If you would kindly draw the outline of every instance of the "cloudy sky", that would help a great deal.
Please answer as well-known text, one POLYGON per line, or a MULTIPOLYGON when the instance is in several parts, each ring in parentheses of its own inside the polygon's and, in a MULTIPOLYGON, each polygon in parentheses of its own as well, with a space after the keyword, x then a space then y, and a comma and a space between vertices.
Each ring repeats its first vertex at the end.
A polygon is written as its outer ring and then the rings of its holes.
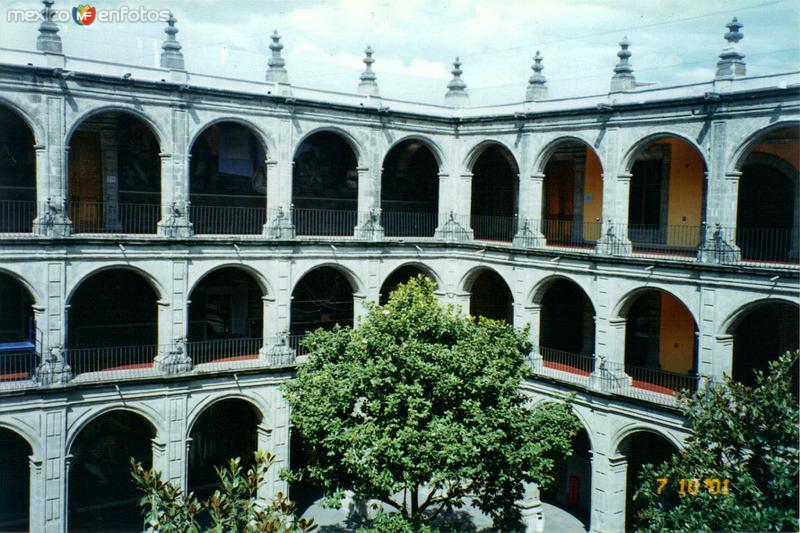
MULTIPOLYGON (((518 101, 523 97, 533 54, 541 49, 551 97, 607 93, 620 39, 627 35, 631 42, 636 80, 671 85, 712 79, 718 55, 724 46, 725 24, 735 15, 744 24, 742 45, 750 75, 800 70, 800 9, 796 0, 428 0, 300 0, 222 1, 218 0, 164 1, 160 0, 126 1, 98 0, 89 4, 100 10, 123 6, 172 10, 176 16, 188 70, 259 80, 264 77, 270 33, 276 28, 282 34, 290 80, 295 85, 351 92, 356 89, 365 45, 374 47, 379 87, 383 96, 441 104, 454 56, 459 55, 473 106, 518 101)), ((72 22, 60 24, 66 54, 150 66, 157 65, 164 23, 110 24, 99 21, 85 28, 72 22)), ((4 15, 0 23, 0 48, 34 48, 37 24, 9 23, 4 15)), ((0 0, 1 9, 38 8, 39 1, 0 0)), ((70 9, 79 3, 56 0, 55 8, 70 9)))

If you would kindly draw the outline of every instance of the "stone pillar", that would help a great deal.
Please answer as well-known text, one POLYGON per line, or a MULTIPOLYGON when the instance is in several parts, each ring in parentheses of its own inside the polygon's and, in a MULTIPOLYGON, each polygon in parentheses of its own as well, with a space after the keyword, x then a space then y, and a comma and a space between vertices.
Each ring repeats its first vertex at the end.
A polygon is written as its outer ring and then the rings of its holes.
POLYGON ((281 491, 284 495, 288 495, 288 483, 280 479, 279 475, 282 469, 290 467, 290 426, 289 422, 290 406, 277 386, 273 386, 270 391, 271 419, 270 423, 259 425, 258 434, 258 447, 275 455, 275 459, 268 475, 263 492, 259 492, 259 497, 272 497, 281 491))
POLYGON ((168 374, 176 374, 190 371, 192 367, 192 362, 186 349, 184 337, 176 338, 173 332, 173 314, 169 300, 162 299, 157 301, 158 309, 158 330, 157 353, 154 362, 154 367, 161 372, 168 374))
POLYGON ((161 146, 161 192, 162 218, 158 225, 158 231, 160 235, 176 238, 190 238, 193 232, 193 228, 190 219, 190 151, 188 133, 188 115, 186 110, 183 106, 172 109, 171 115, 172 129, 171 146, 161 146))
POLYGON ((362 240, 381 240, 384 236, 384 231, 380 219, 381 213, 380 176, 373 176, 369 168, 363 167, 357 168, 358 180, 357 225, 355 229, 355 237, 362 240))
POLYGON ((618 174, 616 180, 607 180, 603 174, 603 219, 600 239, 597 243, 597 252, 608 255, 624 256, 631 255, 631 243, 628 237, 628 220, 631 172, 623 172, 618 174))
POLYGON ((279 301, 275 295, 267 295, 262 297, 263 313, 263 345, 259 352, 260 359, 268 365, 282 365, 291 364, 295 359, 295 353, 288 344, 289 322, 289 304, 279 301))
MULTIPOLYGON (((261 500, 268 501, 275 496, 275 483, 279 478, 279 471, 274 462, 266 475, 264 480, 259 486, 257 492, 257 498, 261 500)), ((257 440, 257 450, 267 453, 273 453, 271 448, 273 444, 272 434, 273 432, 272 428, 262 422, 258 424, 256 428, 257 440)))
POLYGON ((530 356, 530 360, 533 370, 541 369, 542 363, 542 357, 540 351, 540 338, 541 316, 541 304, 535 303, 534 304, 526 305, 525 309, 530 321, 529 339, 533 347, 530 356))
POLYGON ((162 478, 167 477, 167 473, 169 464, 169 459, 167 451, 168 447, 167 443, 160 440, 158 435, 151 440, 152 468, 162 473, 162 478))
POLYGON ((50 237, 66 237, 72 233, 72 224, 67 215, 67 190, 68 147, 64 145, 64 114, 64 101, 62 97, 48 95, 43 105, 43 113, 47 118, 47 127, 43 146, 36 148, 37 217, 34 222, 33 229, 34 233, 50 237))
MULTIPOLYGON (((188 486, 188 452, 187 401, 186 394, 170 395, 164 404, 166 408, 164 434, 157 437, 164 442, 165 451, 163 463, 160 467, 164 479, 185 488, 188 486)), ((156 459, 154 449, 154 465, 156 459)))
POLYGON ((285 191, 277 190, 281 182, 280 175, 281 170, 278 161, 273 159, 265 160, 267 189, 266 198, 266 221, 262 233, 265 237, 277 239, 292 239, 295 235, 295 230, 292 219, 291 198, 291 185, 289 189, 289 198, 285 197, 285 191))
POLYGON ((721 381, 723 375, 731 376, 733 372, 733 354, 734 336, 730 334, 724 334, 715 336, 715 341, 713 357, 713 364, 711 372, 711 378, 717 381, 721 381))
POLYGON ((457 180, 439 173, 441 185, 443 177, 447 182, 447 187, 440 187, 440 204, 437 228, 435 234, 435 239, 454 241, 472 240, 473 236, 470 219, 471 203, 471 192, 472 172, 464 172, 457 180), (442 198, 448 198, 448 203, 442 203, 442 198), (448 190, 443 196, 442 192, 443 188, 448 190))
POLYGON ((590 529, 591 533, 600 533, 621 532, 625 531, 625 519, 627 472, 627 459, 623 456, 612 454, 594 454, 592 462, 593 469, 592 476, 592 504, 590 529))
POLYGON ((43 461, 37 454, 38 450, 34 450, 32 455, 29 458, 29 525, 30 531, 44 531, 45 527, 44 519, 47 511, 45 506, 43 477, 42 473, 43 467, 43 461))
POLYGON ((514 239, 514 245, 524 247, 540 247, 545 245, 545 239, 542 230, 544 183, 545 173, 532 173, 528 178, 520 178, 518 231, 514 239))
POLYGON ((726 172, 727 137, 725 121, 719 120, 711 123, 710 138, 710 149, 708 165, 705 213, 705 234, 703 238, 704 243, 699 253, 699 258, 706 262, 737 262, 740 258, 740 251, 735 243, 735 230, 737 218, 739 180, 741 173, 737 171, 726 172))
POLYGON ((43 449, 40 456, 43 462, 43 474, 41 482, 37 484, 40 501, 30 510, 38 509, 43 511, 39 517, 40 523, 44 524, 43 529, 32 529, 32 531, 43 531, 47 533, 62 533, 68 530, 67 525, 68 478, 70 458, 67 454, 66 445, 66 414, 64 409, 44 410, 40 418, 42 425, 40 429, 43 449))

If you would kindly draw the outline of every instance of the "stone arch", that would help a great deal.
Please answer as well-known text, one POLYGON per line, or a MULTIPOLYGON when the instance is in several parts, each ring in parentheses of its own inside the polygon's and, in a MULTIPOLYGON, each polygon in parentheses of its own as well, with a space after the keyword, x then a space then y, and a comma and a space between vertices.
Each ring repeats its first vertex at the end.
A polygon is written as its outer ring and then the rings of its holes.
POLYGON ((379 304, 384 305, 388 300, 390 293, 397 287, 399 283, 405 283, 407 280, 404 275, 409 270, 413 269, 422 274, 433 282, 436 286, 436 290, 440 289, 443 285, 441 280, 431 267, 423 263, 416 261, 408 261, 397 266, 386 275, 384 276, 380 285, 379 296, 379 304))
POLYGON ((385 283, 390 276, 400 269, 406 267, 414 267, 424 272, 439 288, 443 288, 445 286, 441 277, 431 266, 419 261, 407 261, 399 264, 392 268, 392 269, 388 274, 384 276, 382 281, 381 286, 385 283))
POLYGON ((255 394, 251 396, 242 393, 232 392, 228 391, 217 395, 207 395, 200 401, 193 406, 187 413, 186 438, 190 435, 197 421, 212 405, 226 400, 235 399, 240 400, 251 405, 261 422, 267 419, 267 415, 270 411, 270 405, 259 395, 255 394))
POLYGON ((624 455, 621 451, 621 446, 626 439, 638 433, 650 433, 662 438, 673 446, 676 450, 680 450, 683 446, 683 442, 677 438, 670 432, 664 431, 660 428, 639 424, 631 422, 618 429, 611 440, 613 444, 610 449, 617 455, 624 455))
POLYGON ((514 319, 514 295, 510 285, 504 276, 492 267, 483 265, 472 268, 462 279, 460 285, 465 293, 469 293, 469 314, 475 316, 484 316, 492 319, 503 320, 512 326, 514 319))
POLYGON ((511 157, 505 157, 511 166, 513 172, 518 176, 520 172, 519 157, 506 143, 498 139, 490 138, 481 141, 469 149, 462 163, 462 168, 466 171, 471 171, 478 158, 489 148, 493 146, 499 147, 505 156, 511 155, 511 157))
POLYGON ((597 310, 590 287, 585 284, 579 277, 564 273, 548 275, 536 282, 528 294, 527 301, 535 305, 539 305, 545 293, 552 285, 560 279, 571 282, 578 286, 583 292, 592 305, 593 309, 597 310))
MULTIPOLYGON (((498 270, 491 266, 485 265, 479 265, 471 268, 462 276, 457 286, 459 291, 468 293, 471 292, 474 283, 478 277, 485 271, 491 271, 502 279, 510 289, 511 286, 502 274, 498 270)), ((512 295, 513 297, 513 290, 512 295)))
POLYGON ((295 143, 292 152, 292 161, 296 158, 299 149, 308 138, 318 133, 326 132, 335 134, 342 138, 350 147, 356 159, 356 163, 358 167, 364 166, 365 162, 365 156, 366 152, 361 141, 354 134, 343 128, 336 126, 320 126, 310 130, 302 135, 295 143))
POLYGON ((33 306, 38 306, 43 305, 44 299, 39 290, 24 277, 23 275, 8 269, 0 267, 0 275, 7 275, 24 288, 33 301, 33 306))
POLYGON ((195 143, 208 128, 215 125, 223 123, 232 123, 243 127, 252 133, 261 144, 268 159, 274 158, 278 153, 277 145, 273 137, 269 133, 254 122, 245 118, 225 115, 219 116, 197 125, 191 135, 188 143, 186 147, 186 154, 190 153, 195 143))
POLYGON ((4 429, 13 433, 26 442, 31 449, 31 455, 35 456, 41 449, 41 440, 38 435, 34 434, 31 429, 21 424, 17 424, 13 423, 13 418, 7 417, 5 419, 0 421, 0 429, 4 429))
POLYGON ((669 138, 676 138, 686 143, 693 148, 700 156, 703 162, 704 168, 708 168, 709 157, 705 149, 694 139, 683 133, 666 129, 649 133, 644 136, 640 137, 626 149, 622 158, 620 168, 621 172, 630 173, 634 162, 639 155, 652 143, 669 138))
POLYGON ((133 413, 140 416, 150 424, 156 437, 164 435, 163 428, 164 422, 159 412, 145 403, 141 403, 111 404, 102 406, 96 409, 88 409, 79 413, 74 419, 68 421, 65 442, 65 449, 68 454, 75 440, 82 430, 94 421, 102 416, 115 411, 125 411, 133 413))
POLYGON ((5 108, 10 112, 18 116, 29 128, 33 136, 35 145, 42 146, 46 144, 46 138, 45 129, 39 120, 18 103, 4 96, 0 95, 0 106, 5 108))
POLYGON ((601 168, 601 172, 604 167, 603 162, 599 152, 595 148, 591 141, 579 134, 569 134, 556 137, 548 142, 539 152, 531 168, 531 172, 535 174, 539 174, 544 172, 547 163, 551 156, 558 150, 559 146, 565 143, 574 143, 584 145, 591 150, 600 162, 601 168))
POLYGON ((364 284, 357 274, 351 269, 341 264, 328 261, 322 263, 314 264, 299 272, 294 278, 294 282, 292 288, 292 293, 296 288, 298 282, 311 272, 319 268, 328 267, 338 271, 341 274, 348 280, 353 290, 354 295, 362 294, 366 294, 366 288, 364 284))
POLYGON ((262 272, 255 268, 243 263, 231 262, 226 262, 217 264, 212 267, 205 270, 194 279, 186 292, 189 296, 199 284, 209 275, 221 269, 230 268, 241 270, 251 276, 261 290, 263 296, 274 295, 275 293, 271 287, 271 285, 266 277, 262 272))
POLYGON ((394 140, 384 151, 381 161, 385 161, 386 157, 395 147, 404 142, 409 141, 417 141, 423 144, 432 154, 440 170, 448 168, 445 153, 440 144, 427 135, 412 133, 400 137, 394 140))
POLYGON ((64 300, 65 304, 69 304, 77 289, 86 281, 96 274, 110 270, 119 269, 131 271, 146 280, 155 292, 159 301, 165 298, 166 292, 159 280, 142 268, 125 263, 119 262, 114 263, 107 264, 84 273, 81 277, 75 280, 67 289, 64 300))
POLYGON ((749 301, 739 306, 724 319, 720 324, 717 334, 722 335, 732 334, 738 324, 752 311, 762 306, 777 303, 798 306, 798 302, 784 297, 761 297, 749 301))
POLYGON ((3 454, 3 460, 0 464, 0 478, 2 482, 0 489, 0 514, 3 520, 5 528, 17 530, 35 530, 38 520, 32 516, 32 510, 30 506, 32 494, 31 485, 32 471, 30 459, 34 457, 35 451, 30 441, 20 432, 0 424, 0 448, 3 454))
POLYGON ((76 117, 71 122, 64 138, 64 147, 69 146, 76 130, 90 118, 103 113, 110 112, 125 114, 130 115, 144 122, 149 128, 155 137, 162 153, 169 153, 166 149, 170 147, 169 139, 165 133, 166 128, 161 126, 155 119, 145 112, 134 107, 116 104, 111 105, 103 105, 89 109, 76 117))
POLYGON ((648 285, 636 287, 623 294, 617 301, 613 308, 613 312, 611 313, 611 317, 616 318, 624 318, 632 305, 641 293, 652 290, 656 290, 665 293, 679 301, 690 314, 696 326, 699 322, 699 318, 693 308, 684 301, 684 299, 668 288, 659 284, 648 285))
POLYGON ((746 160, 752 151, 766 135, 778 130, 786 128, 800 128, 800 121, 792 120, 787 121, 779 121, 756 130, 747 135, 744 140, 738 146, 732 155, 726 166, 728 173, 740 171, 746 160))

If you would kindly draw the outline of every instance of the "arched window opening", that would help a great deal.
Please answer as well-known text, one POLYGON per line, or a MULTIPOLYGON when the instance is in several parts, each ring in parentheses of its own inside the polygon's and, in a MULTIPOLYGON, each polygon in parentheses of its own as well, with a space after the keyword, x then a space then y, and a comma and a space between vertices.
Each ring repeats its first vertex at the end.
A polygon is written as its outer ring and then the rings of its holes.
POLYGON ((505 321, 513 326, 513 297, 510 289, 501 276, 494 271, 485 269, 474 280, 471 290, 469 314, 473 316, 482 316, 486 318, 505 321))
POLYGON ((334 325, 352 326, 354 318, 353 288, 348 279, 339 271, 331 267, 319 267, 306 274, 297 284, 292 294, 291 312, 290 339, 293 348, 298 348, 300 339, 308 332, 321 328, 327 330, 333 329, 334 325))
POLYGON ((539 352, 542 357, 544 366, 584 376, 591 374, 594 370, 595 314, 592 304, 581 288, 573 282, 559 278, 548 287, 541 300, 539 352))
POLYGON ((736 244, 740 247, 742 260, 788 263, 796 264, 798 260, 798 227, 800 223, 800 199, 798 195, 798 162, 800 158, 800 133, 796 127, 786 127, 766 134, 753 148, 741 167, 738 198, 736 244))
MULTIPOLYGON (((772 302, 762 304, 748 312, 736 322, 732 330, 733 338, 733 359, 732 376, 735 380, 750 386, 755 385, 754 373, 759 370, 766 371, 770 362, 774 360, 787 351, 796 351, 800 346, 798 327, 800 320, 799 306, 783 302, 772 302)), ((795 368, 794 380, 797 385, 797 369, 795 368)))
POLYGON ((671 396, 678 390, 687 389, 694 392, 697 386, 697 327, 691 314, 682 303, 673 296, 661 290, 646 290, 636 296, 626 315, 625 350, 625 371, 632 379, 632 387, 671 396))
POLYGON ((35 142, 33 133, 25 121, 12 111, 0 106, 0 199, 0 233, 28 233, 32 231, 32 223, 37 211, 36 206, 36 173, 35 142))
POLYGON ((591 509, 592 452, 589 438, 585 429, 581 429, 572 439, 572 455, 563 458, 555 465, 554 481, 547 489, 542 491, 541 496, 542 501, 549 503, 567 512, 588 527, 591 509))
POLYGON ((68 315, 67 341, 69 362, 75 374, 112 370, 131 370, 151 367, 157 351, 158 297, 151 285, 143 276, 127 269, 110 269, 92 275, 77 288, 70 300, 68 315))
POLYGON ((266 221, 267 182, 266 149, 262 143, 249 128, 233 122, 220 122, 205 129, 192 145, 190 165, 190 186, 191 220, 196 234, 260 234, 266 221))
POLYGON ((400 284, 406 283, 411 279, 416 277, 422 275, 430 279, 430 275, 419 267, 412 265, 406 265, 398 268, 390 274, 384 282, 380 290, 379 305, 386 305, 392 292, 397 289, 400 284))
POLYGON ((560 144, 549 158, 544 170, 544 192, 542 222, 542 230, 548 245, 590 246, 599 239, 602 216, 602 168, 599 160, 594 151, 584 144, 576 141, 567 141, 560 144))
POLYGON ((203 363, 256 359, 262 346, 263 322, 263 292, 251 275, 238 268, 229 267, 217 270, 204 277, 191 293, 189 309, 188 345, 189 355, 195 365, 203 363))
POLYGON ((631 167, 631 174, 629 198, 628 233, 634 252, 644 253, 653 252, 693 256, 701 243, 706 190, 705 179, 705 163, 701 154, 690 143, 675 137, 664 137, 648 144, 639 151, 631 167))
POLYGON ((230 459, 240 457, 242 469, 246 470, 254 464, 254 454, 258 447, 257 425, 262 421, 260 415, 250 403, 237 399, 227 399, 212 404, 198 418, 191 431, 189 442, 188 471, 188 490, 193 491, 198 498, 208 498, 219 485, 219 479, 214 467, 225 467, 230 459))
POLYGON ((357 220, 358 178, 356 154, 346 140, 341 136, 335 133, 323 131, 313 134, 303 141, 294 156, 292 200, 294 207, 294 222, 297 235, 332 236, 352 236, 357 220))
POLYGON ((635 500, 634 496, 641 485, 639 477, 645 464, 659 465, 667 460, 678 451, 672 443, 658 434, 647 431, 641 431, 628 436, 620 445, 620 454, 625 456, 627 461, 625 499, 625 531, 639 531, 646 525, 642 516, 640 500, 635 500))
POLYGON ((0 484, 0 531, 30 531, 30 458, 33 450, 26 440, 16 433, 4 428, 0 428, 0 484))
POLYGON ((33 313, 33 299, 27 289, 18 281, 8 274, 0 274, 0 387, 6 382, 28 380, 32 375, 38 363, 37 346, 38 336, 33 313))
POLYGON ((475 239, 510 242, 516 232, 516 215, 518 211, 519 171, 512 154, 499 145, 489 145, 478 157, 472 167, 471 224, 475 239))
POLYGON ((140 532, 144 526, 141 510, 138 505, 141 494, 132 483, 130 462, 131 457, 149 469, 152 465, 152 449, 155 432, 150 423, 140 415, 129 411, 116 410, 99 416, 80 431, 70 449, 68 519, 69 531, 93 531, 140 532))
POLYGON ((111 233, 144 234, 155 233, 160 216, 161 164, 159 143, 151 128, 141 119, 125 112, 108 111, 96 114, 84 120, 70 138, 69 147, 68 176, 69 217, 73 224, 73 230, 78 233, 111 233))
POLYGON ((439 181, 438 176, 439 168, 433 153, 423 142, 416 140, 406 140, 393 147, 384 160, 381 181, 381 195, 382 223, 386 236, 400 236, 433 237, 438 219, 439 181))

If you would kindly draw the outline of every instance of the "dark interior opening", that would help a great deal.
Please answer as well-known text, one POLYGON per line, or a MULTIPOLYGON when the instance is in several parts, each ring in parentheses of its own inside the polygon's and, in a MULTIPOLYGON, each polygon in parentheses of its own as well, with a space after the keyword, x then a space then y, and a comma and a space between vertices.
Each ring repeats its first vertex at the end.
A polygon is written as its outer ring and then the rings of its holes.
POLYGON ((31 232, 33 219, 36 215, 36 164, 33 133, 24 120, 15 113, 0 106, 0 199, 0 232, 31 232))
POLYGON ((25 439, 13 431, 0 427, 0 482, 0 531, 29 531, 30 483, 30 462, 29 458, 32 454, 32 449, 25 439))
POLYGON ((497 320, 503 320, 513 325, 513 296, 508 286, 500 275, 493 271, 486 269, 479 274, 472 285, 470 301, 470 315, 484 317, 497 320))
POLYGON ((518 205, 518 170, 511 154, 501 146, 491 145, 482 152, 475 162, 472 169, 471 225, 476 239, 503 241, 511 241, 516 231, 516 216, 518 205))
POLYGON ((290 335, 303 335, 307 332, 320 328, 330 330, 337 324, 344 326, 352 326, 354 313, 353 298, 353 289, 347 278, 333 267, 320 267, 309 272, 299 281, 292 294, 290 335))
POLYGON ((406 283, 413 278, 420 275, 430 278, 427 272, 416 266, 412 265, 406 265, 398 268, 391 273, 384 282, 380 290, 379 304, 384 305, 388 302, 390 295, 401 284, 406 283))
POLYGON ((438 175, 439 171, 438 165, 432 152, 425 144, 417 140, 408 140, 400 143, 392 148, 383 163, 381 193, 382 223, 386 236, 411 236, 430 237, 434 235, 438 217, 439 183, 438 175))
MULTIPOLYGON (((787 351, 796 351, 800 345, 798 326, 800 319, 800 312, 798 306, 781 302, 760 305, 752 310, 739 320, 733 331, 733 379, 750 386, 755 385, 754 372, 758 370, 767 371, 769 362, 774 360, 787 351)), ((795 389, 797 382, 797 370, 795 366, 795 389)))

